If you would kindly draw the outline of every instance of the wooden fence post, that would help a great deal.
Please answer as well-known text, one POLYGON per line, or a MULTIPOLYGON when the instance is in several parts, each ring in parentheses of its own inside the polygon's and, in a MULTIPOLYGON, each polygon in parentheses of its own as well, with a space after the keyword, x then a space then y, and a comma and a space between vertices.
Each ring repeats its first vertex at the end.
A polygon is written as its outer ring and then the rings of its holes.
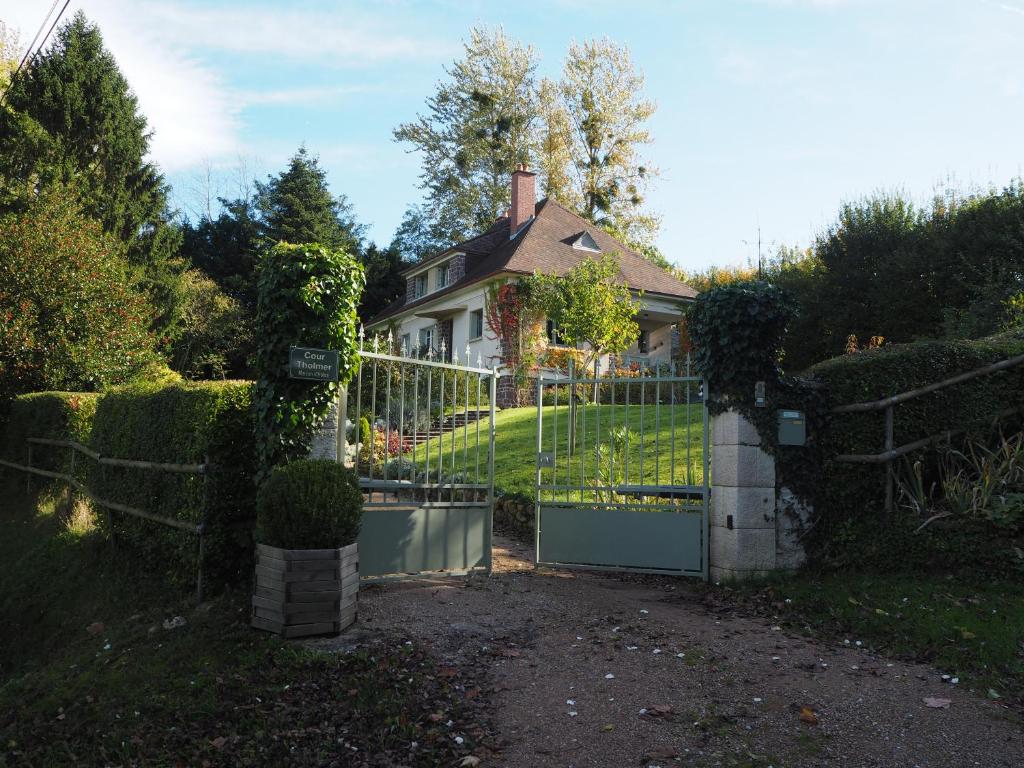
MULTIPOLYGON (((107 521, 110 534, 111 547, 113 551, 117 552, 117 541, 113 511, 109 506, 103 505, 106 512, 107 521)), ((107 488, 106 477, 107 471, 106 466, 102 461, 102 455, 98 455, 96 460, 100 463, 101 485, 105 493, 107 488)))
MULTIPOLYGON (((887 516, 891 519, 893 514, 894 498, 894 475, 893 458, 891 455, 887 458, 886 465, 885 508, 887 516)), ((885 411, 885 452, 891 452, 894 448, 894 409, 893 405, 889 405, 885 411)))
MULTIPOLYGON (((66 513, 70 516, 72 511, 74 482, 69 482, 66 486, 66 513)), ((70 456, 70 462, 69 475, 74 481, 75 475, 75 464, 76 452, 74 448, 69 446, 70 456)))

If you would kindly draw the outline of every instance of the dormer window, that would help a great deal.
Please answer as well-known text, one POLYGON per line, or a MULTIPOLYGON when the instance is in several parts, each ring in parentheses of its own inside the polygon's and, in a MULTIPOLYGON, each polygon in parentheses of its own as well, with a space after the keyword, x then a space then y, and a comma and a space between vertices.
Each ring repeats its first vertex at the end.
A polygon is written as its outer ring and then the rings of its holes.
POLYGON ((436 283, 436 289, 440 290, 441 289, 448 286, 450 281, 450 262, 446 262, 437 268, 436 283))
POLYGON ((417 299, 423 296, 427 293, 427 274, 421 274, 416 276, 415 277, 413 283, 413 298, 417 299))
POLYGON ((601 251, 595 240, 587 231, 584 231, 575 238, 571 246, 576 249, 583 250, 595 253, 600 253, 601 251))

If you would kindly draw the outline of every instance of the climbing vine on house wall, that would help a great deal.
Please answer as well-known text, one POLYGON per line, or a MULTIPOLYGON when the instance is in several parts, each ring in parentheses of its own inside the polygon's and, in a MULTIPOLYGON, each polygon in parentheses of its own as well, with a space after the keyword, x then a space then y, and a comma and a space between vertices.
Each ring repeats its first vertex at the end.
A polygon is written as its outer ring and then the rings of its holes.
POLYGON ((503 364, 510 371, 515 385, 517 403, 527 403, 530 376, 536 371, 543 348, 541 328, 544 313, 535 305, 526 283, 522 281, 495 281, 488 285, 486 294, 485 319, 488 329, 500 346, 503 364))

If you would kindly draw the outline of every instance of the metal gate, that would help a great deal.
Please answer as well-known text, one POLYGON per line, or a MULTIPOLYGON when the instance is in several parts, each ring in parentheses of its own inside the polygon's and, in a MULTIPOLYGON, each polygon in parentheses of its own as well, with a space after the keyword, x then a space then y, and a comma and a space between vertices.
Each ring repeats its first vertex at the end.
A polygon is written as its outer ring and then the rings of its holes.
POLYGON ((646 368, 635 365, 607 376, 579 375, 571 363, 567 374, 548 374, 537 381, 536 562, 545 565, 702 576, 708 578, 708 523, 710 488, 708 419, 705 382, 690 372, 688 361, 646 368))
POLYGON ((393 340, 374 337, 366 350, 360 334, 361 366, 343 402, 352 426, 344 448, 344 462, 356 469, 364 496, 364 511, 359 539, 360 573, 362 578, 390 578, 429 574, 457 575, 491 571, 491 541, 494 494, 493 475, 496 369, 459 364, 458 353, 450 353, 443 341, 439 349, 394 349, 393 340))

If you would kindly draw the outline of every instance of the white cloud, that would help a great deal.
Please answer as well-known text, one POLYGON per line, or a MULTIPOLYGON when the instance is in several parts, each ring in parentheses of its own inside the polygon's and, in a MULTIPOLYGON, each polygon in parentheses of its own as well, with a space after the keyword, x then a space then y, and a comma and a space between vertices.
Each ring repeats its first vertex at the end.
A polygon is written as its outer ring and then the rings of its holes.
MULTIPOLYGON (((240 139, 242 111, 249 106, 307 104, 335 100, 344 95, 368 90, 365 86, 319 86, 256 90, 233 89, 201 55, 220 52, 241 55, 256 55, 270 59, 313 59, 324 65, 347 66, 378 63, 384 60, 445 56, 452 53, 450 47, 427 39, 405 35, 388 25, 359 18, 353 11, 340 9, 330 13, 313 10, 237 5, 221 7, 164 0, 131 3, 125 0, 73 0, 63 20, 69 19, 80 8, 100 27, 104 40, 135 93, 152 130, 151 157, 168 173, 252 151, 240 139)), ((23 2, 1 12, 0 17, 20 30, 24 46, 41 23, 47 5, 23 2)))
POLYGON ((453 50, 450 44, 405 34, 393 25, 362 18, 349 7, 328 13, 309 9, 234 7, 211 7, 205 4, 189 4, 164 0, 142 4, 138 7, 162 33, 183 44, 244 54, 280 56, 296 59, 314 59, 338 66, 361 65, 387 60, 430 58, 449 55, 453 50))
MULTIPOLYGON (((144 12, 113 0, 93 0, 87 4, 81 0, 76 0, 69 7, 61 21, 67 21, 80 7, 92 22, 98 24, 107 47, 113 54, 136 96, 153 132, 150 155, 166 172, 193 166, 208 157, 235 153, 240 149, 237 112, 230 91, 215 73, 179 46, 171 46, 156 30, 144 12)), ((23 44, 27 44, 46 11, 42 4, 21 3, 5 13, 7 19, 20 30, 23 44)))
POLYGON ((234 95, 237 102, 242 106, 291 105, 301 104, 306 105, 328 102, 333 102, 344 96, 359 93, 364 93, 373 89, 367 86, 314 86, 285 89, 254 91, 237 91, 234 95))

